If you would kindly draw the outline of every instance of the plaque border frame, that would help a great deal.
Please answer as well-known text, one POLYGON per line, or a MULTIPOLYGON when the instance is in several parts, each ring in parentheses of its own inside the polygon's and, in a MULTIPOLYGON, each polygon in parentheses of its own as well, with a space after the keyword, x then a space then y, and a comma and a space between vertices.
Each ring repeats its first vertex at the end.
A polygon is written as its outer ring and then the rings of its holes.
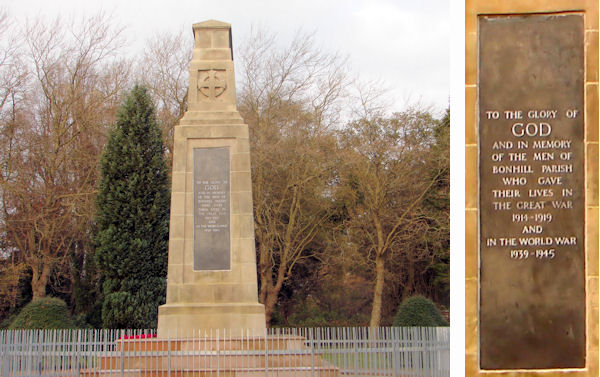
MULTIPOLYGON (((476 74, 475 123, 477 146, 476 176, 477 180, 476 200, 477 216, 477 295, 476 309, 477 319, 477 363, 480 373, 493 373, 497 372, 506 373, 527 373, 544 372, 548 373, 570 371, 579 373, 587 370, 589 356, 588 343, 589 332, 588 313, 588 271, 587 221, 588 197, 586 187, 589 178, 587 169, 586 130, 588 123, 586 111, 587 100, 586 95, 586 61, 589 57, 586 48, 586 13, 584 9, 572 9, 568 10, 525 12, 479 12, 475 13, 476 25, 476 74), (582 164, 581 168, 583 181, 582 193, 585 199, 582 208, 583 217, 582 232, 583 271, 584 309, 584 367, 522 368, 484 369, 481 364, 481 265, 482 260, 481 255, 481 179, 480 172, 481 150, 481 142, 480 123, 481 119, 480 104, 480 93, 481 87, 480 83, 481 65, 480 47, 481 43, 480 19, 484 17, 500 17, 551 16, 554 15, 581 15, 583 26, 582 44, 583 49, 582 54, 583 75, 582 80, 582 107, 581 112, 583 129, 582 134, 582 164)), ((469 104, 465 100, 465 105, 469 104)))

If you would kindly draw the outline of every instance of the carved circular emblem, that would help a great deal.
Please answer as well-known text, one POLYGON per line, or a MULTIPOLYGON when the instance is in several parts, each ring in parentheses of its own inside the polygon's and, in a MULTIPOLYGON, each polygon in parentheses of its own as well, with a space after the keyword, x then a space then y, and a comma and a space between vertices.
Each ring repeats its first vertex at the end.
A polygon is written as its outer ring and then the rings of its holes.
POLYGON ((200 70, 198 80, 198 89, 205 97, 210 98, 216 98, 223 94, 227 88, 226 74, 224 70, 210 69, 212 70, 200 70))

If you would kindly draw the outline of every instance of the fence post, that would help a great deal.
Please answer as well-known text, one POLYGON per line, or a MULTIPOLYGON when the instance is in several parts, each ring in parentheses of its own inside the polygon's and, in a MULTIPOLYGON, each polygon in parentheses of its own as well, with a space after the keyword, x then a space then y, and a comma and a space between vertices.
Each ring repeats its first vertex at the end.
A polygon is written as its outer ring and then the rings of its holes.
POLYGON ((314 377, 314 356, 315 340, 313 334, 313 328, 309 328, 309 333, 308 331, 310 341, 311 357, 311 376, 314 377))
POLYGON ((171 345, 170 332, 171 331, 167 330, 167 344, 168 348, 167 355, 167 363, 168 377, 172 376, 171 375, 171 345))
POLYGON ((124 375, 124 352, 125 344, 124 340, 125 334, 124 330, 121 330, 121 335, 119 339, 121 342, 121 347, 120 345, 121 350, 120 365, 121 377, 125 376, 124 375))
MULTIPOLYGON (((44 359, 43 356, 43 347, 39 347, 39 344, 42 343, 43 345, 43 341, 36 344, 38 344, 37 351, 36 353, 39 355, 41 354, 41 356, 38 361, 37 366, 38 376, 41 376, 42 367, 42 363, 44 359)), ((45 339, 46 337, 44 336, 46 332, 45 330, 41 333, 43 334, 42 337, 44 341, 45 339)), ((33 342, 31 342, 31 346, 33 350, 33 342)), ((33 353, 32 356, 33 358, 33 353)))
MULTIPOLYGON (((277 364, 282 363, 283 359, 280 344, 281 335, 280 328, 275 329, 275 334, 277 341, 275 349, 276 349, 276 353, 278 360, 277 364)), ((275 365, 275 377, 279 377, 279 369, 280 369, 279 365, 275 365)))
POLYGON ((81 334, 81 330, 78 329, 77 332, 76 343, 75 348, 76 354, 75 359, 77 375, 78 377, 81 375, 80 370, 80 354, 81 334))
MULTIPOLYGON (((42 356, 38 358, 33 359, 36 360, 37 360, 37 367, 38 375, 41 376, 42 365, 43 357, 43 353, 42 356)), ((30 342, 30 347, 32 351, 31 357, 33 358, 33 352, 34 342, 30 342)), ((36 354, 39 356, 40 352, 40 348, 38 346, 36 354)), ((45 334, 45 331, 41 333, 42 334, 45 334)), ((43 335, 42 336, 42 338, 45 338, 43 335)), ((33 335, 33 331, 32 329, 32 333, 33 335)))
POLYGON ((8 361, 7 363, 7 358, 8 354, 7 349, 8 347, 6 346, 8 343, 5 338, 8 334, 7 331, 2 330, 1 332, 0 330, 0 367, 2 368, 1 373, 2 371, 2 376, 8 376, 7 367, 8 361))
POLYGON ((399 356, 400 350, 398 346, 399 340, 400 342, 399 331, 396 330, 398 329, 392 327, 390 333, 391 333, 392 349, 392 368, 394 372, 394 376, 400 376, 399 356))
POLYGON ((219 329, 217 329, 216 332, 216 337, 217 355, 217 377, 221 376, 220 375, 220 336, 219 329))
POLYGON ((265 375, 268 376, 268 364, 269 366, 268 359, 268 355, 269 357, 268 350, 268 329, 265 329, 264 336, 264 342, 265 360, 265 375))

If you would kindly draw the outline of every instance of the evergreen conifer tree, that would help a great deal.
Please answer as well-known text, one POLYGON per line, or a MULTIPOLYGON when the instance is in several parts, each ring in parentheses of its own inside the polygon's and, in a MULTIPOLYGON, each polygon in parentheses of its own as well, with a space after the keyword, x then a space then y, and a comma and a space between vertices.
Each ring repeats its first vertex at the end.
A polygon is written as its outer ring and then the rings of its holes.
POLYGON ((98 189, 95 240, 96 248, 95 257, 103 279, 103 293, 102 320, 104 328, 155 328, 157 321, 157 309, 165 300, 169 222, 170 190, 161 132, 155 118, 154 109, 146 89, 136 85, 127 97, 119 111, 117 121, 110 131, 108 141, 100 161, 101 181, 98 189))

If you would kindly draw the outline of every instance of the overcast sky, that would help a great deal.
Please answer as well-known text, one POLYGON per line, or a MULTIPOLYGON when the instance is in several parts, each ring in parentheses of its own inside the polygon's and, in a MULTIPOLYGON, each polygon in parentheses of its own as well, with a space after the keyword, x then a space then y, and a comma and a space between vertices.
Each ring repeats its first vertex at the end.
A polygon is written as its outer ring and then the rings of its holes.
POLYGON ((126 28, 126 37, 134 49, 141 49, 147 37, 155 33, 185 31, 191 33, 191 24, 211 19, 232 23, 234 50, 254 26, 263 27, 279 36, 283 43, 290 40, 297 30, 315 32, 315 38, 321 46, 327 50, 349 56, 350 68, 362 78, 369 80, 377 79, 385 81, 391 90, 395 111, 417 103, 426 106, 432 106, 439 115, 449 104, 449 47, 450 21, 448 17, 449 0, 428 0, 424 1, 384 0, 367 1, 351 0, 257 0, 253 1, 199 0, 105 0, 95 1, 73 0, 0 0, 0 4, 8 11, 10 16, 21 21, 38 16, 48 18, 93 15, 101 11, 114 15, 115 22, 126 28))

